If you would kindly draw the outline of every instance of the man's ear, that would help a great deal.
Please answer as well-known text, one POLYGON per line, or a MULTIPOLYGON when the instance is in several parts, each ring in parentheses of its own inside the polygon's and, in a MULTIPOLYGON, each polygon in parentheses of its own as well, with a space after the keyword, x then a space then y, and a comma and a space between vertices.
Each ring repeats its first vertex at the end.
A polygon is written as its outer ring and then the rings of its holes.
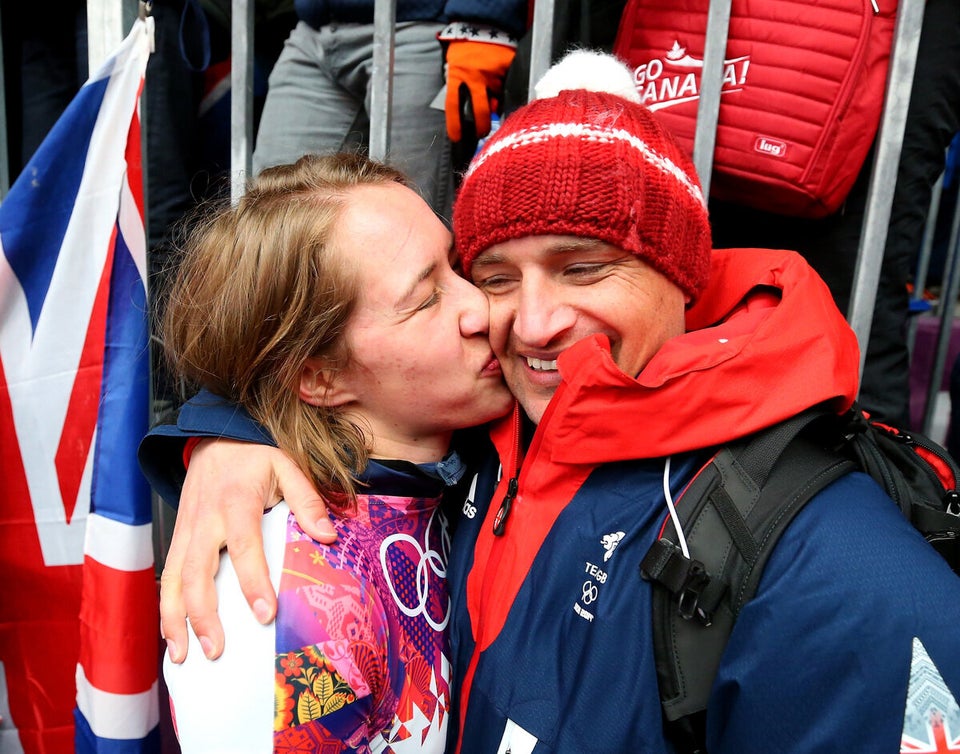
POLYGON ((341 370, 331 367, 329 361, 322 357, 310 357, 305 362, 300 371, 299 398, 310 405, 327 407, 342 406, 355 400, 356 396, 345 383, 341 370))

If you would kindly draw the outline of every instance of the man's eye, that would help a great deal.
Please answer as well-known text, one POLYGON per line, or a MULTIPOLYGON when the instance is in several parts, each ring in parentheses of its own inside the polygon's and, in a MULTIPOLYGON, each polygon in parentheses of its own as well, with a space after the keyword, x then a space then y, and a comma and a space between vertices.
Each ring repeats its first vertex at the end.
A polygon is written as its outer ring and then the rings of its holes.
POLYGON ((570 266, 565 269, 565 274, 570 276, 579 277, 587 277, 599 274, 605 269, 606 265, 601 263, 595 263, 591 264, 579 264, 570 266))
POLYGON ((510 284, 511 279, 505 276, 496 275, 484 279, 476 280, 475 285, 481 290, 487 292, 495 292, 506 288, 510 284))

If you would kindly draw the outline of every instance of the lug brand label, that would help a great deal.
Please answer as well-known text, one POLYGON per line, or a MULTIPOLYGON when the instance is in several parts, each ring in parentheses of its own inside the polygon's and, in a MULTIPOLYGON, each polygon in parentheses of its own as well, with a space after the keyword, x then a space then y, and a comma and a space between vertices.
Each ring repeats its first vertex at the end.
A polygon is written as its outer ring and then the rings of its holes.
POLYGON ((767 136, 757 135, 754 142, 754 150, 759 153, 779 158, 785 158, 788 145, 784 142, 767 136))

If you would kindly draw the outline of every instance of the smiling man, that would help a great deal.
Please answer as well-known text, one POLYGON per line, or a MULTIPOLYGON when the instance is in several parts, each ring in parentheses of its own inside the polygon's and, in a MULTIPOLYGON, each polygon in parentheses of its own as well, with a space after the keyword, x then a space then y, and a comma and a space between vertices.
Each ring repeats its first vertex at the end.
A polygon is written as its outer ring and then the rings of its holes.
MULTIPOLYGON (((538 99, 509 116, 468 169, 455 206, 454 235, 465 273, 489 298, 491 344, 519 405, 490 429, 496 453, 480 464, 458 521, 447 574, 452 595, 451 634, 455 720, 450 749, 463 752, 673 752, 675 746, 662 722, 652 630, 652 586, 640 578, 639 564, 670 521, 675 502, 715 448, 824 403, 841 412, 851 405, 857 391, 857 342, 820 278, 792 251, 711 250, 708 216, 691 160, 636 97, 629 71, 611 58, 578 52, 551 70, 538 99)), ((960 737, 960 654, 956 650, 960 620, 960 581, 871 479, 853 472, 828 485, 792 520, 766 565, 756 597, 742 609, 722 658, 706 712, 705 742, 711 754, 755 754, 842 751, 895 752, 936 721, 953 741, 960 737)), ((251 479, 241 514, 259 507, 282 463, 269 449, 228 447, 229 477, 251 479)), ((195 585, 206 581, 202 566, 185 576, 182 599, 176 570, 170 603, 190 613, 194 626, 217 632, 211 605, 195 585)), ((292 474, 280 484, 302 521, 316 521, 317 501, 292 474)), ((249 601, 271 599, 251 557, 244 587, 249 601)), ((164 626, 181 631, 182 618, 171 609, 164 626)), ((189 471, 209 481, 215 461, 189 471)))

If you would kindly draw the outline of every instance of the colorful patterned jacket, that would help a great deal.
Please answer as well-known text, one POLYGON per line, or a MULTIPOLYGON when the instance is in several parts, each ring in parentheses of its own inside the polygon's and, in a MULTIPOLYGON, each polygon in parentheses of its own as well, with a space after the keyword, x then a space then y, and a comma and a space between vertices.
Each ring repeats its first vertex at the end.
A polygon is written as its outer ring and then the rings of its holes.
MULTIPOLYGON (((365 484, 354 514, 333 520, 339 536, 334 545, 321 545, 303 534, 284 503, 263 516, 263 541, 279 604, 277 621, 266 627, 258 624, 247 606, 228 555, 223 553, 217 580, 218 610, 225 629, 225 652, 216 662, 207 662, 192 631, 186 663, 177 666, 165 660, 164 675, 183 752, 347 751, 370 752, 443 752, 450 707, 450 657, 446 631, 450 608, 445 575, 450 538, 440 505, 443 492, 464 471, 454 453, 439 465, 371 461, 362 479, 365 484)), ((147 462, 148 476, 154 477, 155 466, 147 462)), ((189 433, 191 410, 185 424, 189 433)), ((168 439, 181 436, 168 431, 168 439)))

